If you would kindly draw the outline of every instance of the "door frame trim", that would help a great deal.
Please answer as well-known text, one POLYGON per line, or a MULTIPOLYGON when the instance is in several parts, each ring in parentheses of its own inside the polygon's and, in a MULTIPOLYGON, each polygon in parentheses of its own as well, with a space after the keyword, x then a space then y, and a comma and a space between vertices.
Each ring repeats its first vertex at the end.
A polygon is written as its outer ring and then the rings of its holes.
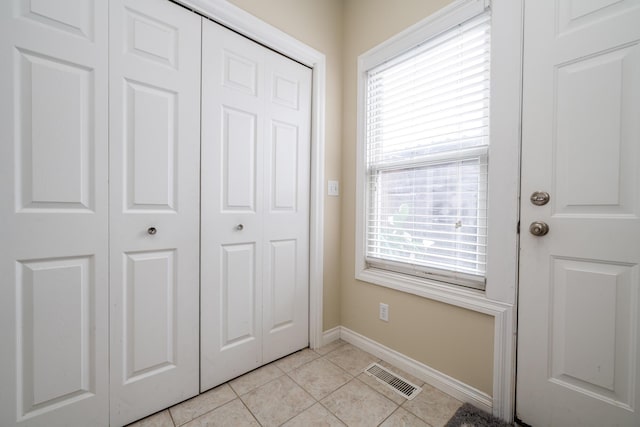
POLYGON ((323 283, 324 241, 324 174, 325 128, 326 59, 324 54, 318 51, 225 0, 168 0, 179 4, 222 25, 311 68, 313 75, 312 80, 311 157, 309 250, 309 339, 312 350, 323 345, 323 283))

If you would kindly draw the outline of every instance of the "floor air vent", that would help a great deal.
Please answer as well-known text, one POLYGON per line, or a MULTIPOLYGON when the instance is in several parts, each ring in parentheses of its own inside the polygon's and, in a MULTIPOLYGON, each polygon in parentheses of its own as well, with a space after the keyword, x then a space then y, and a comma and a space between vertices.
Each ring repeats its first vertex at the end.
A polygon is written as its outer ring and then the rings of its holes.
POLYGON ((365 369, 365 373, 375 378, 380 382, 387 385, 389 387, 394 391, 409 400, 412 400, 422 389, 416 385, 412 384, 390 371, 376 363, 373 363, 365 369))

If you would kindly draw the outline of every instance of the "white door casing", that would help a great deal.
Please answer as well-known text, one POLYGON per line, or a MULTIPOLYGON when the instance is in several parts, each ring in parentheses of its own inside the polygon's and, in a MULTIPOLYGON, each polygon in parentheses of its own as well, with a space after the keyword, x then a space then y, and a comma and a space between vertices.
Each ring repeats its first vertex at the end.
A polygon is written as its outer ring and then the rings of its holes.
POLYGON ((640 426, 639 290, 640 272, 640 28, 640 2, 636 0, 552 1, 528 1, 525 6, 525 44, 524 53, 521 236, 517 394, 517 416, 526 423, 537 426, 640 426), (551 228, 547 236, 536 237, 528 232, 533 221, 545 221, 551 228), (535 206, 528 200, 533 191, 548 191, 551 201, 545 206, 535 206))
POLYGON ((165 0, 111 0, 110 5, 110 161, 110 282, 111 425, 122 425, 193 396, 198 393, 199 357, 199 328, 198 309, 199 289, 199 257, 200 49, 201 18, 165 0))
POLYGON ((202 391, 308 345, 309 223, 310 106, 311 76, 310 70, 212 22, 203 21, 202 147, 201 340, 201 387, 202 391))
POLYGON ((72 1, 61 3, 34 1, 5 1, 0 4, 0 133, 0 191, 3 201, 0 207, 0 274, 2 278, 0 305, 0 426, 25 426, 108 425, 108 186, 107 140, 108 52, 107 3, 98 1, 72 1))

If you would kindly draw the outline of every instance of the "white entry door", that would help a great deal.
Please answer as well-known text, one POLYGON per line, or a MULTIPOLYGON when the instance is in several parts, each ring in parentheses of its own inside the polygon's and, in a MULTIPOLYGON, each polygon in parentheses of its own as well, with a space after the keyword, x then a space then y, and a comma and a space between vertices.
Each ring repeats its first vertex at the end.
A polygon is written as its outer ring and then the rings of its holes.
POLYGON ((209 21, 203 23, 202 159, 201 332, 201 390, 205 390, 308 345, 310 119, 311 70, 209 21))
POLYGON ((108 49, 107 2, 86 0, 73 2, 25 1, 0 1, 0 383, 0 426, 43 426, 50 427, 76 425, 106 426, 108 422, 108 151, 107 105, 108 87, 107 67, 108 49))
POLYGON ((111 339, 111 425, 122 425, 197 394, 199 381, 199 243, 200 53, 201 17, 165 0, 111 0, 110 5, 110 170, 111 219, 110 223, 111 339))
POLYGON ((521 243, 517 391, 517 416, 526 423, 535 426, 640 426, 640 194, 640 0, 543 1, 537 0, 525 3, 525 25, 523 115, 521 243), (538 206, 528 200, 534 191, 548 192, 551 198, 547 204, 538 206), (536 221, 547 223, 550 228, 546 236, 535 236, 528 229, 536 221))

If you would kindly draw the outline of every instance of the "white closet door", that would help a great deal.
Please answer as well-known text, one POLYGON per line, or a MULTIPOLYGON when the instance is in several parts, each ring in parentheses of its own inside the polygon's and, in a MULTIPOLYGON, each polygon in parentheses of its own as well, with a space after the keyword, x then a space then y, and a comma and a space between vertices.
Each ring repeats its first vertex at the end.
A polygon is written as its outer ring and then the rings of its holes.
POLYGON ((107 62, 108 52, 107 3, 102 1, 81 0, 58 2, 32 0, 0 2, 0 258, 1 295, 0 306, 0 426, 104 426, 108 424, 108 280, 107 101, 108 91, 107 62))
POLYGON ((269 50, 212 22, 204 21, 203 28, 202 156, 201 332, 201 387, 203 391, 279 357, 308 345, 308 258, 311 70, 269 50))
POLYGON ((262 245, 264 250, 262 283, 263 289, 263 365, 305 347, 309 344, 308 326, 309 264, 310 147, 311 91, 312 73, 310 69, 279 54, 263 49, 265 55, 264 134, 263 204, 262 245))
POLYGON ((262 274, 261 217, 264 184, 261 178, 262 173, 264 105, 258 95, 264 91, 263 63, 261 47, 214 23, 203 20, 202 60, 202 119, 201 264, 201 392, 260 365, 262 346, 261 326, 262 312, 262 287, 258 284, 262 274))
POLYGON ((199 281, 199 234, 200 46, 201 20, 197 15, 165 0, 111 0, 110 5, 110 135, 111 246, 110 250, 111 312, 111 425, 122 425, 197 394, 199 374, 199 322, 198 315, 199 281))

